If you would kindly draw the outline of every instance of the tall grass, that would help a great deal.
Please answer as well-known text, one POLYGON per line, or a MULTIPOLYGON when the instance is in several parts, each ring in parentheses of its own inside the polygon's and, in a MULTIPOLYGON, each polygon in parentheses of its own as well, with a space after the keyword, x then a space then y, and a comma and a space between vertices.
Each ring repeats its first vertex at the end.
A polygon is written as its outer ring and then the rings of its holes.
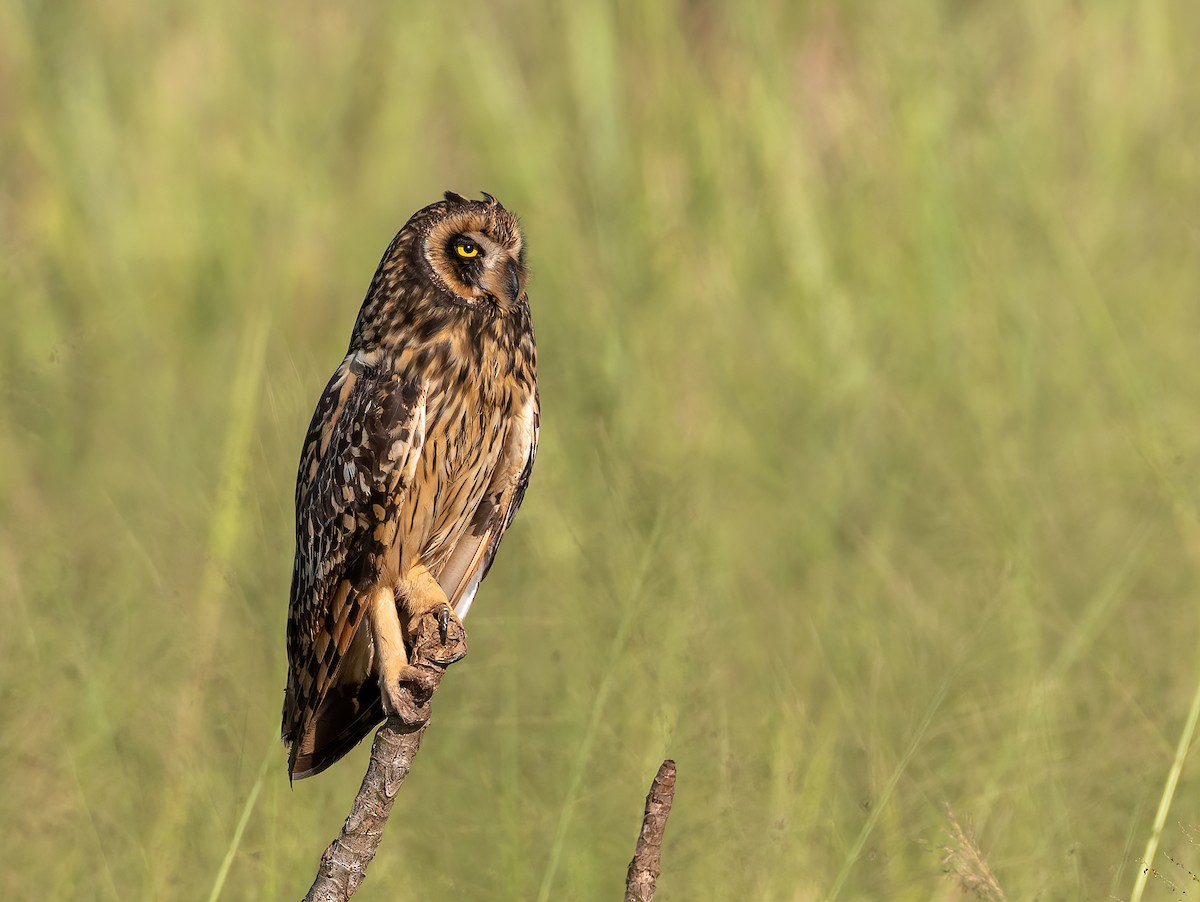
MULTIPOLYGON (((534 485, 471 618, 471 655, 442 686, 431 730, 361 899, 605 899, 618 895, 647 783, 663 756, 678 760, 679 784, 658 892, 665 899, 950 899, 959 891, 941 866, 953 806, 1009 899, 1129 898, 1148 838, 1193 872, 1200 856, 1184 829, 1200 818, 1200 783, 1180 737, 1196 687, 1200 600, 1200 257, 1200 79, 1194 54, 1200 11, 1180 2, 683 3, 281 4, 10 1, 0 5, 0 676, 0 898, 292 900, 302 892, 363 774, 365 748, 322 777, 289 788, 282 748, 259 770, 282 697, 294 470, 302 433, 382 249, 409 213, 446 190, 490 190, 523 218, 531 253, 545 425, 534 485), (1168 816, 1154 815, 1177 760, 1168 816)), ((1154 879, 1136 892, 1172 898, 1154 879)))

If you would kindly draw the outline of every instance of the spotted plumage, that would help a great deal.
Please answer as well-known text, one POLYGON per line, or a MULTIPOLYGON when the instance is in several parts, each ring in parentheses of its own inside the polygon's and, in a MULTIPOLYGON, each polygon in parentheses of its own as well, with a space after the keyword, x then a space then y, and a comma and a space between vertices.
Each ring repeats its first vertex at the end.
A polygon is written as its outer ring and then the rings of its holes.
POLYGON ((411 678, 407 640, 418 618, 433 613, 444 623, 464 618, 524 495, 536 452, 539 420, 535 349, 527 296, 523 238, 515 218, 489 194, 480 202, 447 192, 446 199, 418 211, 394 238, 375 273, 353 330, 348 351, 319 400, 301 452, 295 499, 297 538, 287 633, 289 668, 283 715, 283 737, 289 748, 289 772, 296 780, 320 772, 346 753, 388 713, 406 715, 400 685, 411 678))

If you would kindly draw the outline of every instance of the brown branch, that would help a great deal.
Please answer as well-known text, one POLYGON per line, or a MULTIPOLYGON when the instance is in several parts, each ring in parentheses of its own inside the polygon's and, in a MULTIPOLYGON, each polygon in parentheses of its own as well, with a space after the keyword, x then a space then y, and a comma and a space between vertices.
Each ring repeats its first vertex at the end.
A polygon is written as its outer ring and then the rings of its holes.
POLYGON ((364 880, 367 867, 375 855, 397 794, 407 776, 428 724, 430 702, 446 668, 431 659, 431 653, 444 647, 435 618, 423 617, 414 637, 414 664, 426 674, 427 682, 416 693, 405 684, 400 690, 412 697, 414 708, 426 720, 416 726, 392 716, 376 732, 367 769, 348 816, 338 837, 325 849, 317 875, 303 902, 347 902, 364 880))
POLYGON ((627 874, 625 902, 652 902, 660 869, 660 854, 666 824, 672 805, 676 780, 676 766, 673 760, 668 759, 663 762, 651 786, 646 802, 642 827, 627 874))
MULTIPOLYGON (((414 637, 414 664, 427 675, 423 686, 415 692, 406 684, 401 690, 412 695, 413 705, 426 721, 415 725, 392 716, 376 731, 366 773, 339 836, 326 849, 314 882, 302 902, 347 902, 358 889, 377 850, 397 794, 409 772, 427 726, 430 704, 445 669, 431 653, 448 647, 433 618, 423 618, 414 637)), ((675 761, 667 760, 660 767, 647 797, 642 827, 627 875, 625 902, 651 902, 660 870, 661 845, 674 794, 676 775, 675 761)), ((455 636, 465 650, 465 636, 455 636)))

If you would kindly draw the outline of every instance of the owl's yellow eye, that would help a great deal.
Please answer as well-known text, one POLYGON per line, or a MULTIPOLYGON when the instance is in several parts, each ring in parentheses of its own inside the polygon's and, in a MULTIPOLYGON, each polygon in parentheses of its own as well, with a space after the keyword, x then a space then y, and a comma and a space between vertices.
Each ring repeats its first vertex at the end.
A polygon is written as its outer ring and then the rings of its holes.
POLYGON ((459 257, 467 259, 476 258, 479 254, 479 246, 472 240, 465 238, 458 238, 454 244, 455 252, 459 257))

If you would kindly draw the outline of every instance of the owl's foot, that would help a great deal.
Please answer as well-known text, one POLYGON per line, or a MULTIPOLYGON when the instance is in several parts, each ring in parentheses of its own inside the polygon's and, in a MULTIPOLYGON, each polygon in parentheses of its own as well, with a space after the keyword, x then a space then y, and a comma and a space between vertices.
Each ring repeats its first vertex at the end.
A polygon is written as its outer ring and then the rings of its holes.
POLYGON ((396 717, 408 725, 419 726, 428 721, 432 694, 437 688, 446 667, 464 657, 467 651, 465 632, 461 623, 447 603, 440 603, 412 618, 409 624, 409 640, 412 646, 407 657, 412 663, 400 667, 391 678, 381 683, 384 710, 388 716, 396 717))
POLYGON ((396 717, 406 724, 414 727, 426 724, 430 715, 430 701, 433 693, 439 685, 442 673, 440 668, 417 665, 402 666, 393 678, 381 684, 384 712, 390 717, 396 717))
POLYGON ((443 668, 462 659, 467 653, 466 633, 461 622, 448 603, 441 602, 413 617, 409 622, 410 660, 419 663, 429 663, 443 668))
POLYGON ((380 588, 371 595, 368 606, 383 708, 387 716, 397 718, 410 726, 420 726, 428 721, 431 698, 446 667, 464 657, 467 651, 465 630, 435 581, 423 567, 407 586, 404 596, 406 612, 409 616, 407 634, 402 633, 394 592, 380 588))

